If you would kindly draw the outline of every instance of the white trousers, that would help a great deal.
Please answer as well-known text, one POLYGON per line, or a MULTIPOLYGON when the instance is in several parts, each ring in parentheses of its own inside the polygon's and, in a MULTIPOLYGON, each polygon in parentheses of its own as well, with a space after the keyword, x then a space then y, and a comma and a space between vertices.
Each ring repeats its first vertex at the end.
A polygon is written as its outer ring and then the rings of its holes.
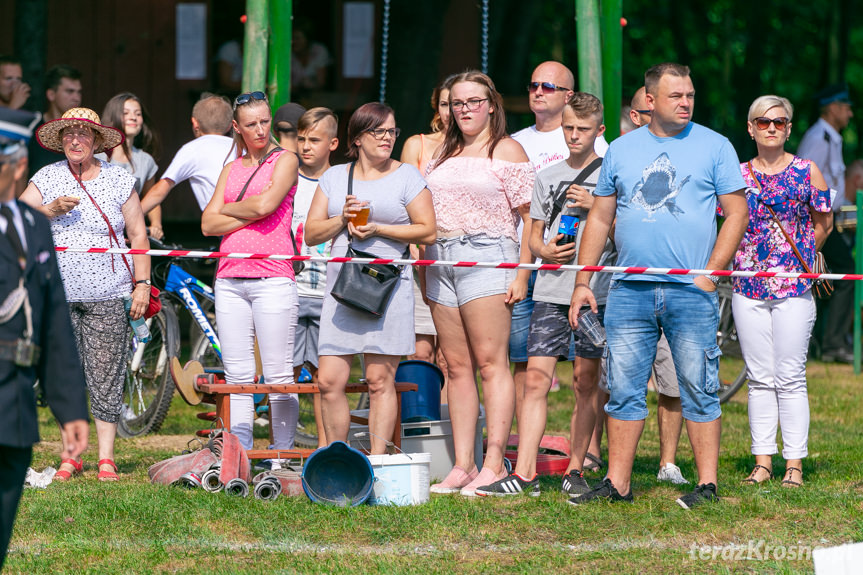
MULTIPOLYGON (((274 277, 258 279, 220 278, 215 281, 216 313, 226 384, 250 384, 254 382, 255 373, 254 344, 257 335, 265 384, 293 384, 293 356, 294 336, 298 312, 297 284, 289 278, 274 277)), ((269 394, 274 449, 293 449, 299 408, 297 394, 269 394)), ((232 394, 230 399, 231 415, 231 432, 237 436, 245 449, 252 449, 253 440, 254 403, 252 394, 232 394)))
POLYGON ((776 440, 777 426, 781 427, 783 447, 782 455, 786 460, 805 458, 808 454, 808 434, 810 418, 806 377, 806 364, 809 341, 816 316, 816 308, 811 292, 806 292, 803 296, 772 300, 751 299, 739 294, 733 294, 732 309, 743 356, 747 367, 749 380, 749 415, 751 438, 751 452, 755 455, 772 455, 778 452, 776 440))

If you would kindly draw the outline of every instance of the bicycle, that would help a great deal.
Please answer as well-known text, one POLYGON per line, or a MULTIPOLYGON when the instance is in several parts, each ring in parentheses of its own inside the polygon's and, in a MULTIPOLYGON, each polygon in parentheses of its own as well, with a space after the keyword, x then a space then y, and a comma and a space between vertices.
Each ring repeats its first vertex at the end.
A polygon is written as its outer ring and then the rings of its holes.
MULTIPOLYGON (((179 302, 192 316, 201 332, 191 347, 191 358, 201 363, 207 371, 221 371, 221 350, 214 322, 213 310, 215 299, 213 289, 174 263, 177 258, 168 258, 153 267, 153 282, 162 289, 162 311, 146 321, 152 337, 147 343, 139 342, 133 333, 131 337, 124 396, 124 405, 118 425, 118 435, 127 438, 158 431, 167 415, 174 393, 174 386, 169 367, 171 359, 180 353, 180 329, 174 302, 179 302), (196 293, 208 304, 206 310, 198 300, 196 293)), ((151 246, 157 249, 180 249, 176 246, 167 246, 151 238, 151 246)))
POLYGON ((718 393, 721 405, 725 403, 733 397, 743 386, 748 380, 746 366, 744 362, 741 368, 737 368, 737 361, 742 362, 742 356, 733 317, 731 304, 733 291, 730 281, 724 280, 717 285, 717 291, 719 303, 719 322, 717 334, 717 342, 722 352, 722 357, 734 361, 720 361, 720 387, 718 393))
MULTIPOLYGON (((155 285, 162 287, 163 310, 148 321, 152 337, 148 343, 138 342, 133 333, 130 343, 131 350, 124 395, 124 407, 118 427, 118 434, 127 438, 158 431, 168 412, 174 393, 174 385, 169 368, 172 358, 179 356, 179 320, 174 306, 178 302, 190 313, 200 331, 190 348, 190 359, 199 362, 206 372, 223 374, 222 355, 214 314, 215 296, 213 289, 175 263, 176 258, 167 258, 152 268, 155 285)), ((311 394, 299 394, 300 409, 295 444, 299 447, 316 448, 318 443, 317 430, 311 394)), ((151 246, 156 249, 183 249, 178 246, 167 246, 151 238, 151 246)), ((357 409, 367 408, 367 394, 361 394, 357 409)))

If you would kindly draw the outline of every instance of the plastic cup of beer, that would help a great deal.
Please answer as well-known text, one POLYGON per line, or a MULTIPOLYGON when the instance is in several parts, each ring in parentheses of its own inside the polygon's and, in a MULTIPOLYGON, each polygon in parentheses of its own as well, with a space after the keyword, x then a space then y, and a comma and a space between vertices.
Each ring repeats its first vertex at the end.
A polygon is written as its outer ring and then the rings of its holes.
POLYGON ((353 220, 354 227, 363 226, 367 225, 371 214, 371 204, 366 201, 364 206, 357 212, 355 217, 353 220))
POLYGON ((581 312, 578 317, 578 331, 582 333, 595 346, 600 347, 606 344, 606 336, 605 329, 600 322, 598 315, 589 308, 581 312))

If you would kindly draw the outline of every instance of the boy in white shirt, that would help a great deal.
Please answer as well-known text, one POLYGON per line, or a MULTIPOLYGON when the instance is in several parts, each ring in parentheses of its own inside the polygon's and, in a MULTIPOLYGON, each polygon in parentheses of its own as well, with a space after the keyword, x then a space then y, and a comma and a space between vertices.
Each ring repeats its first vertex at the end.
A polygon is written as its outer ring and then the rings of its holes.
MULTIPOLYGON (((297 150, 300 160, 298 184, 294 199, 292 230, 301 255, 330 256, 330 241, 313 247, 304 244, 304 227, 309 208, 318 185, 318 179, 330 166, 329 155, 338 148, 338 119, 332 110, 322 107, 308 109, 299 119, 297 133, 297 150)), ((299 378, 302 367, 308 366, 313 382, 317 383, 319 325, 326 284, 326 263, 308 261, 302 272, 296 277, 299 300, 299 312, 294 341, 294 368, 295 382, 299 378)), ((327 446, 320 411, 320 395, 314 394, 314 409, 318 432, 318 446, 327 446)))

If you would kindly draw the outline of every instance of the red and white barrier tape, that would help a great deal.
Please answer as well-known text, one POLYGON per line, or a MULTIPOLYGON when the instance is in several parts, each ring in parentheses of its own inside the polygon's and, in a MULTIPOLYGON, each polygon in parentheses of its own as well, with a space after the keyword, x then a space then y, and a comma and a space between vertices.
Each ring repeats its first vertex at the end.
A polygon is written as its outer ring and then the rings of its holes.
POLYGON ((284 255, 278 254, 233 253, 214 251, 104 248, 88 248, 56 247, 56 252, 73 253, 84 253, 142 255, 188 258, 209 258, 250 259, 284 261, 303 261, 343 263, 349 262, 358 263, 388 264, 443 267, 469 267, 499 269, 518 269, 564 271, 588 271, 592 272, 655 275, 685 275, 689 276, 712 275, 727 277, 763 277, 840 280, 863 280, 863 275, 855 274, 824 274, 789 272, 710 270, 645 267, 593 266, 523 263, 506 263, 434 260, 386 259, 284 255))

